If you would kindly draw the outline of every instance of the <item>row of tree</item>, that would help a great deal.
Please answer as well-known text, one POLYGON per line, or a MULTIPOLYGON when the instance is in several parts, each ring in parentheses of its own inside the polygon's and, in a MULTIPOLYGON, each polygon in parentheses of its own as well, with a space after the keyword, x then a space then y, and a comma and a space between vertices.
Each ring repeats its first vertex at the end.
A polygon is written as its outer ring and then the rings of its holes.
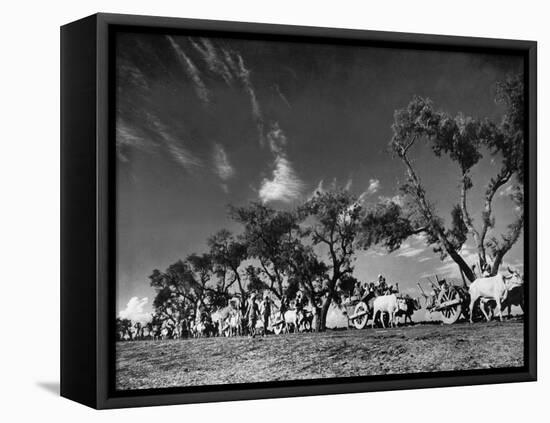
POLYGON ((407 181, 399 188, 401 201, 383 200, 369 206, 343 189, 319 192, 293 210, 277 210, 265 204, 253 203, 242 207, 230 206, 228 212, 231 218, 242 225, 243 231, 237 235, 223 228, 208 239, 208 251, 191 255, 171 265, 164 271, 154 270, 150 278, 151 286, 157 291, 153 306, 157 317, 176 320, 194 313, 207 302, 210 307, 223 307, 234 294, 246 299, 250 291, 261 292, 266 290, 279 299, 284 295, 292 298, 298 289, 303 289, 311 301, 320 306, 320 330, 325 328, 327 311, 332 301, 339 301, 341 294, 351 292, 356 281, 353 276, 353 263, 356 250, 381 245, 390 252, 398 249, 405 240, 414 235, 423 234, 427 244, 443 259, 448 256, 455 261, 465 277, 472 282, 476 274, 460 253, 468 238, 474 242, 481 267, 491 262, 493 274, 497 272, 505 255, 519 238, 523 226, 524 144, 524 91, 522 78, 516 75, 497 85, 497 101, 504 106, 503 118, 498 122, 467 117, 461 114, 454 117, 436 109, 429 99, 414 97, 406 108, 396 111, 392 128, 394 134, 389 144, 393 156, 404 164, 407 181), (457 202, 447 219, 440 215, 426 190, 411 158, 413 148, 421 148, 422 143, 437 157, 447 156, 456 164, 458 185, 457 202), (485 155, 490 155, 501 167, 483 187, 484 193, 481 216, 477 224, 471 212, 469 194, 473 187, 472 170, 485 155), (496 192, 510 181, 514 181, 511 199, 516 206, 516 218, 498 238, 494 231, 495 219, 492 208, 496 192))

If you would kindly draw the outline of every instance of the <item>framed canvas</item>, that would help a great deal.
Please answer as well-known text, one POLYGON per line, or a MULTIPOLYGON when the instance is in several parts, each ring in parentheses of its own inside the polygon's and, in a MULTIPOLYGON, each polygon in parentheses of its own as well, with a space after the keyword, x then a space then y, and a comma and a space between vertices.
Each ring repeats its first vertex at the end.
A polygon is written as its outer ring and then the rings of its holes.
POLYGON ((97 14, 61 27, 61 395, 95 408, 107 408, 527 381, 536 380, 536 42, 103 14, 97 14))

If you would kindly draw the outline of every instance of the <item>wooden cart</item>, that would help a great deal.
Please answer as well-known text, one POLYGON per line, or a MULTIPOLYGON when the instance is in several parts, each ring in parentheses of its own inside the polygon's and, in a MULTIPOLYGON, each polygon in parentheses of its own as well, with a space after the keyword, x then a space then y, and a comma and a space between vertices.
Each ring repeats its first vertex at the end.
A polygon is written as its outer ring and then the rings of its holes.
POLYGON ((426 308, 430 313, 437 312, 441 312, 441 320, 446 324, 453 324, 462 316, 469 318, 468 310, 470 298, 467 288, 460 286, 452 285, 440 296, 441 288, 432 282, 432 285, 435 295, 427 295, 422 288, 419 282, 418 285, 421 292, 427 302, 427 306, 426 308))

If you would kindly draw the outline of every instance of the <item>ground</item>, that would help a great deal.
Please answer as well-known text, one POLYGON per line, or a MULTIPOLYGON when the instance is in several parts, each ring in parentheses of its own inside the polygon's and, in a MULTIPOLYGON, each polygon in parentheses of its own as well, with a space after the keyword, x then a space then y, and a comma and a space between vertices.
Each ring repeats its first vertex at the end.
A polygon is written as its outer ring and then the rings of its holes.
POLYGON ((427 324, 388 329, 340 330, 321 333, 274 335, 252 339, 244 337, 191 339, 158 341, 119 342, 116 347, 117 389, 136 389, 304 379, 371 375, 512 367, 523 367, 523 336, 524 325, 522 319, 502 322, 445 325, 427 324))

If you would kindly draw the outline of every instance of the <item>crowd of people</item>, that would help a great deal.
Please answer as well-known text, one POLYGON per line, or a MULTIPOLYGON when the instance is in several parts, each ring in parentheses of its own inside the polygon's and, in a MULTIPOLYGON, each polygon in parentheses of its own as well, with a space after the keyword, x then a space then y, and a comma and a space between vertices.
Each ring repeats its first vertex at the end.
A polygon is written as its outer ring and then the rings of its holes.
MULTIPOLYGON (((163 318, 154 314, 149 322, 132 322, 117 318, 117 340, 164 339, 177 339, 189 337, 226 336, 246 335, 252 337, 269 335, 274 333, 311 331, 315 329, 324 298, 309 298, 302 290, 298 290, 292 298, 284 294, 280 299, 274 299, 270 291, 253 292, 246 298, 235 297, 230 300, 227 306, 214 310, 203 300, 196 306, 193 314, 176 318, 163 318)), ((351 295, 342 296, 341 303, 346 304, 359 301, 366 301, 369 294, 386 295, 399 292, 398 285, 390 285, 382 274, 375 281, 368 283, 356 282, 351 295)))

